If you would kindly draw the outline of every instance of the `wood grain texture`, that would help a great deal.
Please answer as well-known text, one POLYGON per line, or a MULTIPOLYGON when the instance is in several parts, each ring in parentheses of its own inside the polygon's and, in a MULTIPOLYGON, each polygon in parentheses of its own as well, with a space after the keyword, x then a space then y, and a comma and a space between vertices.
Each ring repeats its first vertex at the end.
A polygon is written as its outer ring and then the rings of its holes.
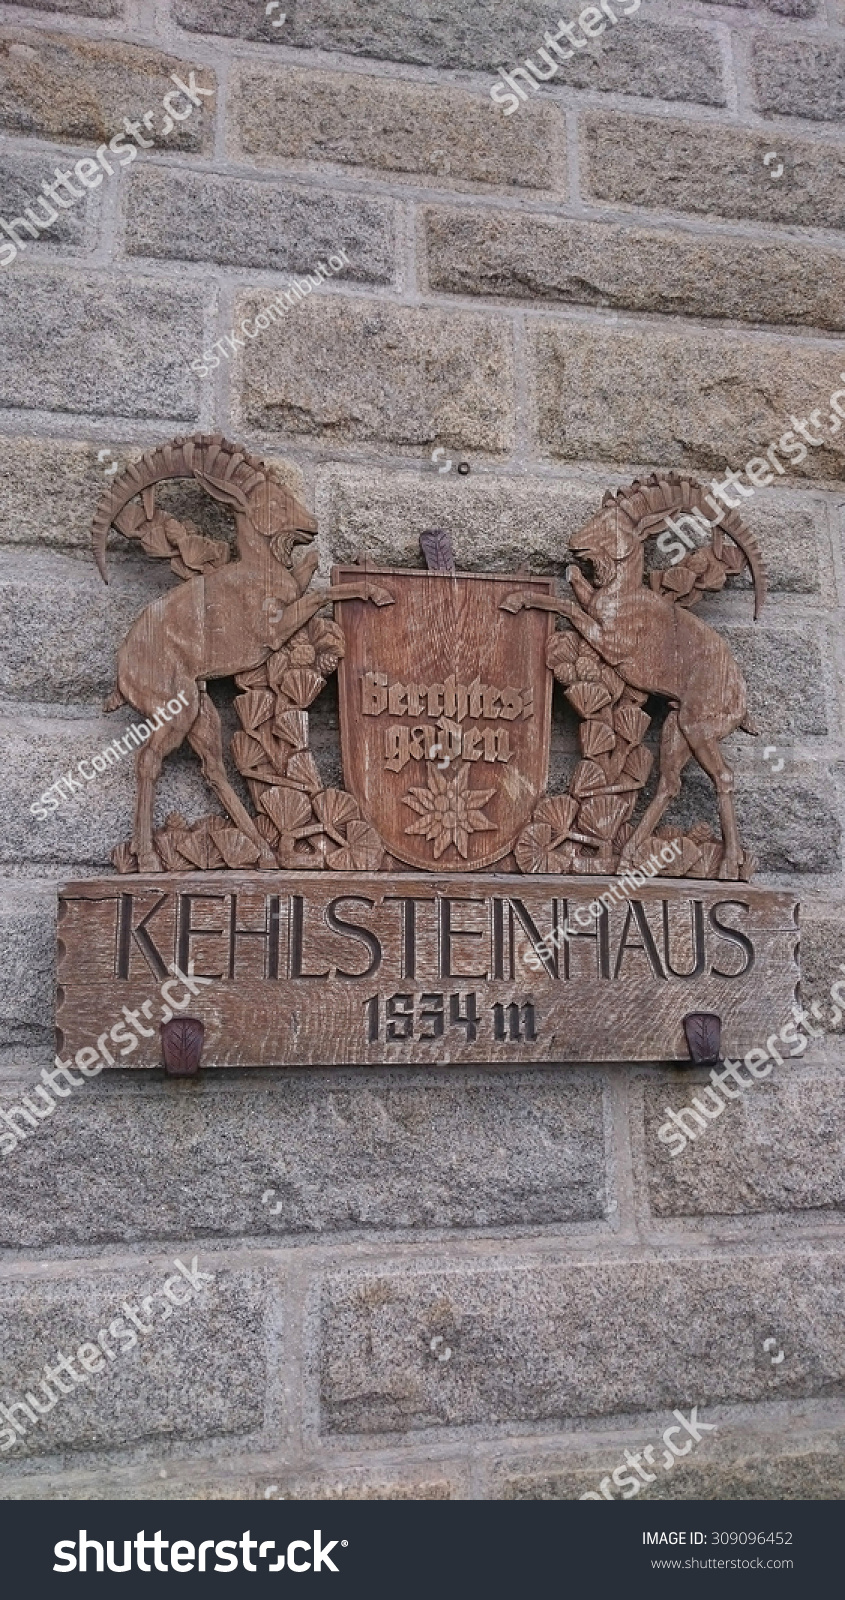
POLYGON ((743 675, 725 640, 690 608, 748 565, 755 588, 755 617, 765 598, 766 574, 754 535, 692 480, 669 473, 606 495, 600 511, 569 539, 569 549, 580 565, 567 570, 573 597, 558 597, 549 578, 457 573, 448 529, 422 532, 419 543, 428 570, 337 567, 329 589, 310 589, 319 559, 313 547, 317 522, 261 461, 219 435, 199 434, 149 451, 105 492, 93 520, 94 554, 105 579, 107 532, 112 525, 154 557, 167 559, 183 585, 145 608, 118 652, 117 681, 106 710, 128 701, 150 720, 127 735, 136 745, 137 796, 132 837, 116 847, 111 858, 120 873, 250 868, 332 871, 391 869, 398 862, 421 871, 604 874, 651 862, 677 831, 659 825, 693 757, 715 784, 722 838, 701 821, 677 839, 677 855, 664 876, 749 881, 754 864, 739 837, 730 772, 720 742, 737 729, 753 734, 743 675), (154 800, 163 760, 186 740, 200 758, 205 779, 225 813, 189 822, 174 812, 154 831, 154 800), (238 553, 155 507, 157 484, 188 476, 234 513, 238 553), (326 788, 310 748, 309 709, 339 668, 344 788, 326 788), (554 675, 578 715, 581 756, 566 794, 546 795, 554 675), (234 677, 240 726, 228 751, 245 782, 255 813, 248 811, 227 774, 220 716, 206 689, 208 679, 234 677), (645 741, 656 709, 652 699, 666 702, 655 791, 635 818, 656 757, 645 741), (654 537, 672 565, 645 571, 644 545, 654 537), (554 633, 555 615, 571 625, 554 633))
MULTIPOLYGON (((243 691, 237 706, 244 730, 232 747, 256 803, 263 801, 268 785, 283 802, 285 789, 306 798, 323 789, 308 748, 306 708, 325 685, 324 672, 334 671, 343 639, 318 612, 343 594, 330 590, 308 591, 320 557, 313 549, 295 559, 297 547, 312 545, 317 522, 262 462, 218 434, 176 440, 145 455, 112 484, 98 506, 93 525, 94 558, 106 582, 106 536, 112 524, 156 558, 166 558, 183 584, 149 605, 133 625, 118 653, 116 685, 104 708, 111 711, 127 701, 149 718, 149 733, 136 758, 137 793, 132 839, 117 847, 113 860, 120 872, 178 870, 188 864, 207 869, 220 865, 282 866, 297 843, 267 810, 253 818, 231 785, 225 766, 220 717, 206 689, 208 679, 234 677, 243 691), (154 837, 153 818, 156 787, 164 759, 186 740, 201 760, 203 775, 233 825, 209 817, 193 829, 177 814, 154 837), (238 560, 230 561, 228 547, 156 509, 155 494, 159 482, 192 477, 215 499, 233 510, 238 560)), ((357 570, 348 594, 388 606, 392 599, 357 570)))
POLYGON ((232 871, 80 881, 59 891, 59 1052, 66 1058, 101 1041, 119 1067, 160 1068, 159 1025, 165 1005, 204 1022, 203 1068, 232 1066, 689 1060, 682 1018, 691 1011, 715 1011, 722 1019, 722 1053, 732 1057, 762 1043, 790 1017, 797 984, 797 905, 790 893, 708 882, 649 881, 629 901, 614 880, 478 874, 250 873, 232 871), (568 918, 575 936, 555 947, 544 940, 568 918), (578 910, 603 893, 608 897, 598 916, 577 920, 578 910), (192 995, 172 973, 194 967, 192 995))
MULTIPOLYGON (((393 606, 378 611, 355 599, 341 601, 336 609, 347 648, 339 667, 341 745, 345 782, 394 858, 422 870, 462 871, 488 868, 510 852, 546 788, 550 737, 552 677, 544 661, 553 619, 535 610, 517 619, 502 612, 501 603, 515 577, 369 567, 368 573, 393 596, 393 606)), ((521 591, 547 601, 553 592, 551 579, 525 577, 521 591)), ((334 567, 332 587, 348 590, 359 568, 334 567)))
POLYGON ((517 588, 501 602, 508 613, 540 608, 566 619, 572 627, 550 640, 548 662, 583 721, 580 730, 583 757, 569 787, 570 807, 551 819, 541 809, 516 854, 522 870, 615 870, 635 867, 650 857, 670 833, 657 827, 680 788, 683 769, 693 757, 715 784, 722 834, 720 843, 705 824, 696 825, 683 840, 678 875, 749 880, 755 865, 740 841, 733 794, 733 776, 721 749, 721 741, 737 729, 754 734, 743 675, 725 639, 690 611, 708 590, 719 590, 747 564, 755 587, 755 619, 766 598, 766 573, 755 537, 734 512, 727 512, 693 480, 669 473, 605 495, 601 510, 570 538, 569 549, 592 577, 572 565, 567 574, 575 598, 543 598, 517 588), (640 817, 631 821, 636 801, 649 776, 654 756, 642 743, 651 719, 643 708, 651 695, 669 703, 661 734, 657 789, 640 817), (668 570, 652 569, 646 585, 644 546, 654 536, 673 562, 668 570), (589 846, 594 860, 585 862, 577 846, 589 846))

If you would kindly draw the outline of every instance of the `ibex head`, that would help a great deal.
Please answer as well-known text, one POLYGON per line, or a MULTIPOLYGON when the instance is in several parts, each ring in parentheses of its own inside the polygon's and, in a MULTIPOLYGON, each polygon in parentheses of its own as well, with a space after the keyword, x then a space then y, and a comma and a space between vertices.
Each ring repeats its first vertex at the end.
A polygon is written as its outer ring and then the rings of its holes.
POLYGON ((593 565, 596 583, 601 587, 610 582, 617 565, 631 558, 644 541, 667 530, 667 518, 698 510, 704 519, 702 526, 710 525, 714 555, 721 556, 725 534, 738 546, 751 573, 755 592, 755 619, 766 598, 766 576, 762 556, 755 536, 734 511, 723 512, 714 519, 712 513, 720 509, 697 481, 671 472, 667 475, 652 474, 646 482, 636 480, 626 489, 605 493, 601 509, 585 526, 570 537, 569 548, 574 555, 586 557, 593 565))
POLYGON ((588 559, 593 566, 596 584, 603 587, 611 580, 616 565, 630 556, 644 534, 639 533, 635 524, 614 497, 606 498, 602 510, 589 520, 584 527, 570 536, 568 548, 575 555, 588 559))
POLYGON ((97 508, 92 528, 95 558, 102 577, 107 581, 105 563, 107 533, 113 522, 129 537, 140 537, 144 524, 137 521, 130 527, 117 521, 131 500, 140 495, 147 520, 154 518, 156 484, 172 479, 193 477, 215 499, 233 509, 237 518, 241 517, 260 535, 269 540, 274 557, 290 568, 295 545, 312 543, 318 529, 313 517, 280 482, 273 478, 266 464, 217 434, 179 438, 146 454, 110 485, 97 508))
POLYGON ((274 556, 289 569, 293 562, 293 551, 296 546, 310 544, 318 532, 316 520, 284 485, 267 473, 245 493, 236 485, 213 481, 197 473, 198 480, 214 498, 232 507, 235 513, 245 516, 256 532, 268 539, 274 556))

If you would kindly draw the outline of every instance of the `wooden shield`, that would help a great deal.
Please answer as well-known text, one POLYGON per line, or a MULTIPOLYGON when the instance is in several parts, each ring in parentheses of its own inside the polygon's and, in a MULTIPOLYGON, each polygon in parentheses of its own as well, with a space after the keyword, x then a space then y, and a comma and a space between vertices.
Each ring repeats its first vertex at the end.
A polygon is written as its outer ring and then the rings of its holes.
MULTIPOLYGON (((394 604, 381 607, 359 600, 339 602, 334 611, 345 635, 346 653, 339 667, 340 725, 345 784, 393 857, 421 870, 463 871, 487 868, 509 853, 547 785, 553 675, 546 666, 546 646, 555 621, 550 614, 526 609, 514 615, 500 610, 500 601, 516 588, 552 594, 552 579, 366 567, 366 572, 393 594, 394 604)), ((361 580, 362 566, 334 568, 332 584, 361 580)))

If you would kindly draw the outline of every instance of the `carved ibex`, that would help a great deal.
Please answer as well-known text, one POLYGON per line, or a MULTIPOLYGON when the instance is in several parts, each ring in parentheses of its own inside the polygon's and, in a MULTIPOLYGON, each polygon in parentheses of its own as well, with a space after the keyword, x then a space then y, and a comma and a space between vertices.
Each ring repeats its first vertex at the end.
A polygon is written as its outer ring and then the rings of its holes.
MULTIPOLYGON (((662 732, 659 780, 655 794, 622 852, 620 868, 636 865, 639 849, 653 832, 672 798, 680 792, 682 770, 693 755, 716 786, 724 847, 719 877, 736 880, 747 859, 740 845, 733 796, 733 775, 720 750, 720 741, 738 728, 755 733, 746 712, 747 693, 743 674, 723 638, 687 609, 702 592, 658 593, 658 583, 645 587, 643 541, 665 529, 667 516, 705 507, 705 494, 700 485, 672 474, 605 496, 601 511, 569 539, 569 550, 593 564, 595 587, 574 567, 567 573, 578 602, 516 591, 502 601, 503 609, 515 612, 526 606, 552 611, 569 619, 575 628, 627 684, 640 691, 666 697, 671 705, 662 732)), ((756 539, 733 512, 714 528, 712 554, 716 587, 747 561, 755 584, 755 619, 765 599, 767 581, 756 539), (738 548, 734 562, 723 549, 723 529, 738 548)), ((688 561, 691 567, 706 559, 700 552, 688 561)))
POLYGON ((141 873, 162 870, 153 842, 154 795, 164 757, 187 740, 200 758, 205 777, 233 822, 260 849, 259 866, 275 867, 276 859, 228 781, 224 763, 220 717, 205 689, 206 679, 232 676, 257 667, 289 641, 329 601, 357 598, 381 605, 393 603, 388 592, 367 580, 305 594, 319 559, 313 551, 293 563, 294 547, 313 542, 317 523, 262 462, 216 434, 174 441, 145 455, 114 482, 100 502, 93 523, 94 558, 106 583, 106 537, 112 524, 129 537, 139 537, 151 553, 175 557, 173 567, 189 580, 149 605, 133 625, 118 653, 117 688, 104 707, 110 711, 127 701, 150 719, 158 707, 184 690, 185 709, 159 725, 136 755, 137 791, 132 845, 141 873), (219 559, 227 548, 182 532, 178 557, 168 541, 168 528, 181 528, 155 511, 154 486, 161 481, 190 477, 234 512, 239 559, 219 559), (195 561, 200 573, 190 576, 191 547, 201 547, 195 561), (144 512, 129 503, 140 494, 144 512))

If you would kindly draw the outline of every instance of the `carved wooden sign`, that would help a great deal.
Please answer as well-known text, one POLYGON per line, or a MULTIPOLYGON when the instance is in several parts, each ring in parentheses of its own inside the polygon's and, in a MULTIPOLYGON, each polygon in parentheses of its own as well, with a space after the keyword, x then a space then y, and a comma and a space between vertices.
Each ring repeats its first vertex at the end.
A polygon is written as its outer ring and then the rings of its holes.
MULTIPOLYGON (((68 885, 60 894, 59 1034, 65 1052, 112 1039, 125 1010, 139 1018, 131 1049, 117 1040, 116 1065, 161 1065, 158 1025, 176 1010, 197 1021, 189 1053, 206 1065, 687 1058, 683 1018, 693 1010, 720 1014, 726 1051, 746 1050, 788 1014, 795 992, 796 907, 788 895, 747 888, 753 864, 738 835, 732 777, 719 743, 738 727, 752 733, 742 675, 725 641, 690 608, 748 565, 760 610, 766 579, 756 541, 733 512, 713 528, 712 542, 668 569, 646 570, 645 551, 673 517, 703 507, 703 489, 673 474, 607 496, 599 512, 569 541, 571 596, 558 596, 551 577, 456 572, 447 533, 422 534, 420 568, 335 567, 329 589, 314 589, 316 522, 262 462, 217 435, 201 435, 153 450, 112 484, 94 515, 94 555, 105 579, 107 533, 112 526, 170 565, 182 582, 143 611, 121 647, 109 710, 127 702, 150 721, 137 751, 137 799, 132 836, 113 851, 119 877, 68 885), (219 809, 200 820, 155 816, 155 788, 166 755, 187 741, 219 809), (237 551, 156 506, 157 483, 189 477, 234 513, 237 551), (325 783, 311 749, 309 710, 337 670, 343 787, 325 783), (665 819, 691 758, 714 780, 722 837, 703 821, 683 830, 665 819), (576 716, 579 748, 565 791, 547 793, 555 679, 576 716), (240 728, 227 748, 208 682, 232 679, 240 728), (180 707, 162 721, 162 701, 180 707)), ((170 1026, 166 1051, 188 1058, 170 1026)))
MULTIPOLYGON (((338 671, 344 779, 394 858, 420 870, 463 871, 490 868, 512 852, 547 784, 553 680, 545 659, 553 621, 547 614, 533 611, 518 619, 501 612, 501 603, 513 589, 513 577, 380 569, 378 579, 394 598, 390 611, 377 611, 360 600, 343 600, 336 609, 347 646, 338 671)), ((524 592, 548 598, 553 587, 549 579, 524 579, 524 592)), ((332 582, 348 589, 356 569, 335 568, 332 582)))
POLYGON ((64 1054, 95 1042, 101 1029, 118 1066, 160 1066, 159 1026, 164 1000, 205 1023, 204 1065, 539 1061, 689 1059, 682 1019, 692 1010, 716 1011, 723 1019, 723 1046, 729 1054, 748 1051, 790 1016, 797 978, 795 904, 790 894, 723 885, 652 883, 590 915, 594 893, 606 891, 612 881, 478 875, 227 873, 77 883, 63 890, 60 1047, 64 1054), (137 1050, 109 1040, 111 1025, 122 1021, 139 1034, 137 1050), (191 968, 196 994, 171 975, 191 968), (547 935, 568 925, 569 937, 554 941, 547 935))

